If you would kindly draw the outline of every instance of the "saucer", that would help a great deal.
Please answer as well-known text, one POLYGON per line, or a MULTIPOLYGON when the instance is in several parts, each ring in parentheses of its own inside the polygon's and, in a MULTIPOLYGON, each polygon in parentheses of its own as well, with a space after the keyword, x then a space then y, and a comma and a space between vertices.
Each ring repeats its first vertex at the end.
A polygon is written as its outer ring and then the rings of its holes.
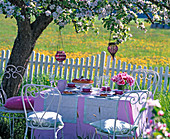
POLYGON ((70 91, 70 94, 69 91, 65 91, 69 93, 66 93, 62 92, 62 95, 75 95, 78 94, 74 91, 70 91))
MULTIPOLYGON (((101 94, 98 94, 94 96, 97 97, 104 98, 113 96, 115 94, 107 94, 107 96, 102 96, 102 92, 101 94)), ((103 95, 105 95, 104 92, 103 95)))
POLYGON ((92 93, 92 91, 81 91, 81 93, 92 93))
POLYGON ((66 86, 69 88, 76 88, 76 86, 70 87, 72 86, 66 86))

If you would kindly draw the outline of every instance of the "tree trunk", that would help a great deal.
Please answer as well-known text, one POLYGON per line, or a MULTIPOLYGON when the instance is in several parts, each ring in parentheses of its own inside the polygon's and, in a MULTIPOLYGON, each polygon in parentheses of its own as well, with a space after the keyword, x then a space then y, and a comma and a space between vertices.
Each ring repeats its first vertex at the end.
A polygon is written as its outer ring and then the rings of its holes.
MULTIPOLYGON (((51 23, 52 20, 53 19, 44 15, 41 15, 32 23, 31 24, 29 19, 25 19, 24 21, 17 19, 18 33, 14 43, 12 51, 7 65, 21 66, 25 68, 26 69, 27 66, 31 55, 35 45, 36 41, 45 28, 51 23)), ((4 75, 2 83, 3 89, 7 95, 7 98, 18 95, 18 93, 21 83, 21 78, 17 78, 15 79, 13 78, 7 79, 4 75)), ((23 70, 21 74, 23 78, 25 71, 25 70, 23 70)))

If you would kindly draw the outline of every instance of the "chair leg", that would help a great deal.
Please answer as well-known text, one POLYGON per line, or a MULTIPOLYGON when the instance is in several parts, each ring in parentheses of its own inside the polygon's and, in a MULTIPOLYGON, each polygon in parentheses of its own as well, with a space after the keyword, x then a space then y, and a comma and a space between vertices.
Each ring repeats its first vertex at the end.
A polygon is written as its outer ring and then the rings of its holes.
POLYGON ((94 132, 92 139, 95 139, 95 134, 97 133, 94 132))
POLYGON ((9 112, 9 118, 8 116, 9 120, 9 124, 10 132, 10 136, 12 139, 12 132, 11 128, 12 130, 11 125, 11 116, 9 112))
POLYGON ((62 139, 64 139, 64 136, 63 129, 61 129, 62 139))
POLYGON ((12 114, 13 116, 12 115, 13 120, 12 127, 12 138, 14 138, 14 118, 15 120, 14 114, 12 114))
POLYGON ((57 135, 59 131, 63 129, 64 126, 59 126, 57 130, 55 131, 54 129, 54 138, 57 139, 57 135))
POLYGON ((26 139, 28 128, 28 126, 26 124, 26 129, 24 137, 24 139, 26 139))
POLYGON ((31 132, 31 139, 34 139, 34 129, 32 127, 31 132))

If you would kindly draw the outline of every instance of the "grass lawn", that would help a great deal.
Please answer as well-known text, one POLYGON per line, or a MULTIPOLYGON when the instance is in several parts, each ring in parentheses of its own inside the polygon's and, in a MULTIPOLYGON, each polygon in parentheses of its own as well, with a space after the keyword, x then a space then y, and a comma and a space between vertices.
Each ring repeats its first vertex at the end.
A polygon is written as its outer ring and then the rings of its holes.
MULTIPOLYGON (((60 50, 64 50, 67 54, 67 58, 76 58, 87 57, 93 55, 99 54, 103 51, 106 51, 109 56, 107 49, 109 37, 109 32, 103 28, 101 22, 97 21, 95 26, 99 27, 100 34, 98 36, 90 30, 87 34, 81 33, 79 34, 75 33, 73 26, 69 25, 65 27, 62 31, 62 36, 64 45, 62 46, 61 37, 59 37, 58 27, 52 23, 50 24, 40 37, 37 42, 34 50, 39 53, 47 55, 54 56, 57 50, 57 46, 59 46, 60 50)), ((150 24, 145 24, 148 30, 146 34, 142 30, 137 29, 135 24, 131 22, 131 32, 133 35, 133 39, 123 43, 119 45, 119 49, 116 55, 116 58, 131 64, 135 64, 143 66, 164 67, 169 66, 170 62, 170 30, 164 29, 150 29, 150 24)), ((0 15, 0 50, 5 50, 10 49, 11 51, 17 32, 16 23, 14 19, 5 19, 3 15, 0 15)))

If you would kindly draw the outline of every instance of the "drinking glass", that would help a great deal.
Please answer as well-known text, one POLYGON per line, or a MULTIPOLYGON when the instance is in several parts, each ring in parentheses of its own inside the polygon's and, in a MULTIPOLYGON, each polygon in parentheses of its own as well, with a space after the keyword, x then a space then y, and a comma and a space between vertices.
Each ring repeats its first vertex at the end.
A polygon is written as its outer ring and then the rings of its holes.
POLYGON ((103 78, 101 76, 97 76, 96 77, 95 76, 97 85, 98 89, 98 93, 100 91, 101 79, 103 78))
POLYGON ((49 80, 52 87, 54 83, 55 86, 54 82, 56 81, 54 81, 55 75, 51 74, 49 74, 49 80))
POLYGON ((104 75, 104 81, 106 88, 106 94, 107 92, 109 79, 109 75, 104 75))

